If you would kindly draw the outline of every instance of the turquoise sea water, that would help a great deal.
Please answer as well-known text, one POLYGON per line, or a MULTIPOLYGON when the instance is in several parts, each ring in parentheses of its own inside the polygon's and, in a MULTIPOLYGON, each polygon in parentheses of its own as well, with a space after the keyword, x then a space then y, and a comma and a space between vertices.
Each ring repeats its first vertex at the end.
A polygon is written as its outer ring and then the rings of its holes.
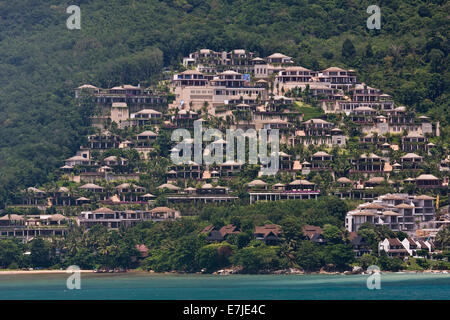
POLYGON ((42 299, 46 300, 69 299, 146 299, 154 300, 163 299, 184 299, 270 299, 293 300, 303 299, 309 300, 322 299, 329 300, 342 299, 346 300, 363 299, 433 299, 446 300, 450 299, 450 274, 381 274, 381 290, 369 290, 366 286, 368 275, 234 275, 222 276, 200 275, 161 275, 126 273, 124 274, 81 274, 81 290, 68 290, 66 286, 66 280, 69 275, 64 274, 42 275, 0 275, 0 299, 42 299))

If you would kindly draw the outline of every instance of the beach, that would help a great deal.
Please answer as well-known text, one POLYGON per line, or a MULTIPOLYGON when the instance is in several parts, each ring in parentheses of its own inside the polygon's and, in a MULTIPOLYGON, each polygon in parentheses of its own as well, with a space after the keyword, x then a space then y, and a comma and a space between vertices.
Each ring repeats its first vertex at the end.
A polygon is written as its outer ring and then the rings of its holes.
MULTIPOLYGON (((64 274, 72 272, 65 269, 61 269, 55 270, 46 269, 44 270, 0 270, 0 276, 5 275, 29 275, 52 274, 64 274)), ((136 274, 161 275, 197 275, 202 273, 192 273, 192 274, 176 272, 164 272, 160 273, 152 271, 134 270, 128 270, 124 272, 100 272, 93 270, 80 270, 77 272, 84 273, 113 274, 121 273, 136 274)), ((446 270, 425 270, 421 271, 413 270, 403 270, 398 272, 386 271, 381 271, 380 274, 402 274, 406 273, 411 274, 450 274, 450 271, 446 270)), ((292 274, 319 275, 350 275, 344 272, 328 272, 324 271, 316 272, 283 272, 276 271, 269 273, 263 273, 266 275, 287 275, 292 274)), ((222 276, 226 275, 230 275, 232 273, 214 273, 212 274, 206 274, 204 275, 222 276)), ((362 272, 360 274, 366 274, 368 273, 362 272)))
MULTIPOLYGON (((3 275, 31 275, 50 274, 63 274, 71 272, 64 269, 65 270, 4 270, 0 271, 0 276, 3 275)), ((79 270, 80 273, 94 273, 94 270, 79 270)))

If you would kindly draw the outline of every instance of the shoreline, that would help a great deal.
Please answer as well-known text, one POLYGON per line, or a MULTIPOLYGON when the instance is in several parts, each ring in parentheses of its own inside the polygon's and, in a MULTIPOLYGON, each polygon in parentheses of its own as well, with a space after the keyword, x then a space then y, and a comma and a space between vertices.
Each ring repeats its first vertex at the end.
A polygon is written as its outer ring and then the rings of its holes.
MULTIPOLYGON (((248 275, 250 274, 238 273, 227 274, 207 273, 201 273, 165 272, 156 272, 140 270, 129 270, 122 272, 97 272, 93 270, 79 270, 80 273, 103 274, 134 274, 165 275, 198 275, 221 276, 241 274, 248 275)), ((29 275, 52 274, 62 274, 73 273, 64 269, 65 270, 4 270, 0 271, 0 275, 29 275)), ((282 273, 270 272, 272 273, 261 273, 251 274, 251 275, 344 275, 369 275, 365 272, 348 274, 341 272, 316 272, 282 273)), ((450 274, 450 270, 426 270, 422 271, 404 270, 395 272, 389 271, 382 271, 381 274, 450 274)))
MULTIPOLYGON (((65 270, 6 270, 0 271, 0 275, 14 275, 33 274, 60 274, 73 273, 69 271, 65 270)), ((94 270, 79 270, 80 273, 95 273, 94 270)))

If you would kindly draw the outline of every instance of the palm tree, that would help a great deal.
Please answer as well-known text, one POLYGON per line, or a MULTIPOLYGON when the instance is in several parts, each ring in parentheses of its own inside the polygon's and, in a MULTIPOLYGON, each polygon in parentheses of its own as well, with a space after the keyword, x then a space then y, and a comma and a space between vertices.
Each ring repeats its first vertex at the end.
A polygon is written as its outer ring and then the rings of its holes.
POLYGON ((204 114, 208 114, 208 110, 209 104, 207 101, 205 101, 201 109, 201 113, 204 114))
POLYGON ((447 226, 447 227, 441 230, 437 233, 435 241, 437 245, 441 246, 441 250, 448 249, 450 246, 450 227, 447 226))

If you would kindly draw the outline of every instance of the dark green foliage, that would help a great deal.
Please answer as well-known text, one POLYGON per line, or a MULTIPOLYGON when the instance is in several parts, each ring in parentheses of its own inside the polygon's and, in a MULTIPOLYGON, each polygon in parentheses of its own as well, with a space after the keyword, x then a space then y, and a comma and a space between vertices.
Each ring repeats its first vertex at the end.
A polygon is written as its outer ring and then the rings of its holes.
POLYGON ((234 264, 243 268, 243 272, 250 273, 256 273, 259 271, 264 271, 275 270, 279 268, 283 264, 278 254, 278 248, 276 247, 267 246, 263 244, 255 247, 251 246, 247 247, 240 250, 234 255, 233 254, 232 260, 234 264))
POLYGON ((378 243, 386 238, 394 238, 397 236, 396 233, 391 230, 386 226, 374 226, 368 223, 361 226, 358 231, 358 235, 363 237, 363 238, 374 252, 377 252, 378 248, 378 243))
POLYGON ((343 58, 350 62, 353 58, 354 59, 356 54, 356 50, 351 40, 350 39, 346 39, 343 43, 342 48, 342 53, 341 53, 343 58))
POLYGON ((416 255, 420 257, 428 257, 429 253, 430 252, 426 249, 420 249, 416 251, 416 255))
POLYGON ((233 248, 229 244, 225 243, 218 244, 211 244, 204 246, 199 250, 197 256, 199 268, 205 268, 207 272, 214 271, 230 265, 229 259, 233 252, 233 248))
POLYGON ((13 240, 0 240, 0 268, 18 268, 22 264, 23 258, 23 250, 21 246, 17 242, 13 240))
POLYGON ((425 269, 429 269, 430 265, 430 263, 425 259, 417 259, 415 260, 418 265, 422 268, 425 269))
POLYGON ((228 242, 231 244, 235 245, 240 249, 248 245, 252 239, 252 234, 248 232, 241 232, 243 233, 236 234, 232 234, 228 236, 227 241, 228 242))
POLYGON ((444 228, 437 233, 435 243, 440 249, 445 250, 449 248, 450 248, 450 226, 448 226, 444 228))
POLYGON ((196 257, 200 248, 201 248, 202 244, 201 240, 195 235, 187 236, 180 239, 176 248, 171 257, 170 261, 173 267, 172 268, 173 270, 182 271, 193 272, 198 270, 199 268, 196 257))
POLYGON ((366 269, 370 266, 374 265, 378 265, 378 257, 372 254, 364 254, 359 258, 357 260, 358 264, 364 269, 366 269))
POLYGON ((156 140, 156 145, 155 143, 154 147, 157 151, 159 156, 164 157, 166 158, 170 156, 170 151, 172 142, 171 141, 170 133, 169 132, 165 130, 161 130, 156 140))
POLYGON ((337 270, 342 271, 349 269, 349 265, 355 260, 355 256, 353 250, 352 244, 335 244, 326 246, 324 250, 324 254, 325 262, 334 266, 337 270))
POLYGON ((399 231, 398 233, 397 231, 397 235, 396 233, 398 239, 401 241, 402 241, 406 238, 408 238, 408 235, 406 233, 399 231))
POLYGON ((328 224, 324 226, 323 230, 323 234, 325 238, 329 243, 333 244, 337 244, 342 243, 343 239, 342 233, 340 229, 338 227, 331 225, 328 224))
POLYGON ((302 231, 302 226, 303 226, 300 220, 295 217, 291 216, 286 216, 281 220, 280 224, 283 230, 283 236, 286 241, 297 241, 301 240, 303 236, 302 231))
MULTIPOLYGON (((10 240, 0 241, 0 268, 19 268, 24 267, 47 268, 58 268, 76 265, 83 269, 118 268, 128 269, 139 268, 161 272, 177 271, 182 272, 198 272, 203 269, 208 273, 230 267, 238 267, 248 273, 265 272, 295 267, 299 267, 308 272, 318 271, 322 269, 330 271, 347 271, 355 259, 352 245, 348 243, 347 234, 343 229, 343 221, 340 211, 346 208, 344 201, 334 198, 325 198, 317 200, 296 200, 274 203, 260 203, 253 205, 236 205, 224 207, 208 206, 204 208, 204 212, 209 212, 208 217, 188 217, 173 221, 155 222, 143 222, 131 228, 122 230, 109 230, 99 224, 87 230, 74 225, 66 238, 50 242, 39 238, 26 245, 10 240), (280 236, 280 242, 275 246, 266 246, 263 241, 256 240, 253 233, 255 226, 271 223, 279 224, 284 232, 280 236), (226 224, 233 224, 240 227, 241 233, 229 235, 223 243, 207 243, 205 234, 201 232, 208 224, 220 227, 226 224), (301 228, 306 224, 318 225, 323 228, 323 233, 326 243, 318 244, 304 239, 301 228), (136 248, 137 245, 145 245, 148 249, 148 256, 142 256, 136 248), (27 251, 31 251, 31 255, 23 255, 27 251)), ((378 241, 398 234, 384 228, 366 225, 361 227, 358 233, 362 235, 376 254, 378 241)), ((383 253, 379 260, 373 255, 365 255, 356 262, 365 268, 373 264, 378 265, 385 270, 402 270, 404 266, 401 261, 389 258, 383 253)), ((440 259, 448 259, 448 251, 444 251, 440 259)))
POLYGON ((30 263, 32 267, 39 268, 46 268, 50 266, 51 264, 51 259, 49 243, 40 238, 37 238, 31 242, 31 246, 30 251, 31 251, 30 258, 30 263))
POLYGON ((318 245, 313 243, 309 241, 302 241, 301 245, 295 254, 295 261, 303 270, 311 272, 312 271, 319 271, 323 264, 323 258, 321 254, 321 249, 318 245))
POLYGON ((394 271, 394 272, 402 270, 405 266, 403 262, 400 258, 391 258, 389 257, 383 252, 379 258, 378 261, 381 268, 381 270, 386 271, 394 271))
POLYGON ((60 248, 63 253, 63 259, 62 263, 64 266, 77 265, 83 269, 104 268, 132 268, 137 266, 135 261, 139 254, 135 247, 136 245, 141 243, 134 233, 120 233, 116 231, 108 231, 104 226, 96 225, 87 231, 77 227, 73 228, 60 248))

